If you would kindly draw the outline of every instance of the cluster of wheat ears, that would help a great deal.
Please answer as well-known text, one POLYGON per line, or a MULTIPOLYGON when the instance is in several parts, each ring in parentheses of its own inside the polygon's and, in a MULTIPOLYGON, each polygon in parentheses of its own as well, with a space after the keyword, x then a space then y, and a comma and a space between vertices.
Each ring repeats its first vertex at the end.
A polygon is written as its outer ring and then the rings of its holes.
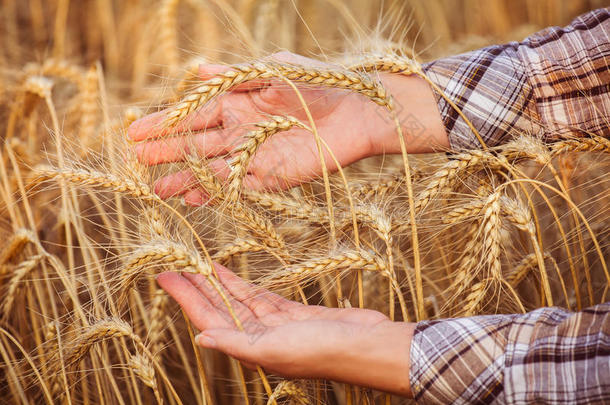
MULTIPOLYGON (((195 332, 181 311, 155 283, 154 275, 169 270, 202 274, 221 295, 225 294, 211 269, 213 261, 227 265, 243 277, 303 303, 373 308, 400 322, 479 314, 525 312, 541 306, 559 305, 575 310, 608 300, 610 223, 609 139, 576 131, 573 138, 546 144, 527 134, 514 134, 514 140, 501 146, 454 154, 421 156, 403 155, 366 160, 290 190, 274 193, 248 191, 241 186, 250 161, 267 138, 296 126, 306 130, 316 141, 324 167, 324 144, 313 121, 300 121, 290 116, 271 116, 246 135, 227 182, 215 178, 206 159, 190 155, 181 166, 189 168, 214 203, 201 207, 184 207, 178 199, 162 200, 153 191, 153 180, 178 168, 174 165, 147 167, 137 161, 126 139, 126 129, 152 101, 170 108, 164 125, 170 127, 247 80, 273 78, 283 80, 291 92, 295 84, 331 87, 354 92, 387 110, 388 119, 398 121, 391 94, 375 78, 378 71, 426 77, 416 60, 396 52, 397 42, 383 42, 378 53, 362 53, 336 69, 326 70, 259 60, 235 65, 231 70, 201 83, 193 74, 192 63, 183 64, 188 41, 206 43, 200 53, 219 58, 220 48, 236 54, 262 55, 271 37, 294 50, 306 48, 310 35, 281 24, 276 31, 270 29, 275 16, 325 26, 315 8, 328 1, 345 26, 360 34, 355 21, 393 3, 330 0, 305 2, 297 8, 285 1, 183 1, 172 0, 4 1, 0 61, 0 198, 2 243, 0 250, 0 399, 13 403, 223 404, 228 403, 388 403, 399 400, 358 388, 320 381, 290 381, 243 369, 239 363, 219 353, 198 348, 193 339, 195 332), (201 21, 205 22, 202 35, 191 29, 201 21), (237 34, 225 39, 221 30, 231 30, 237 34)), ((439 16, 439 2, 412 3, 416 15, 439 16)), ((241 322, 225 300, 238 328, 241 322)))

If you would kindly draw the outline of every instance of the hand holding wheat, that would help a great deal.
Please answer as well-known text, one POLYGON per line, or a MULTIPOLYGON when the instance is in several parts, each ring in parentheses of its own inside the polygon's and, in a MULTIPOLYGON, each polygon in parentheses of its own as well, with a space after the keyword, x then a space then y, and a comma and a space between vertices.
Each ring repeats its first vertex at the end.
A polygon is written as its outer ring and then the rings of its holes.
POLYGON ((246 282, 221 265, 216 265, 216 271, 234 309, 243 323, 245 331, 239 331, 235 326, 221 298, 203 277, 191 274, 163 273, 158 278, 158 283, 181 305, 196 327, 201 330, 196 341, 202 346, 220 350, 236 358, 250 368, 259 365, 268 371, 288 377, 326 378, 361 385, 409 396, 410 390, 408 382, 410 337, 413 331, 413 324, 392 322, 384 315, 375 311, 363 309, 341 309, 318 306, 307 306, 287 299, 246 282))
MULTIPOLYGON (((272 57, 273 63, 283 63, 298 66, 306 72, 307 83, 295 83, 298 93, 286 82, 278 78, 257 79, 236 85, 225 95, 213 99, 170 127, 165 125, 176 109, 155 113, 133 123, 128 133, 133 141, 144 141, 136 146, 137 155, 142 162, 150 165, 181 161, 192 155, 213 159, 209 166, 219 178, 226 179, 230 176, 242 146, 258 123, 271 121, 273 128, 284 125, 283 129, 265 137, 244 169, 243 186, 255 190, 279 190, 317 177, 322 174, 321 162, 314 135, 307 126, 313 121, 324 144, 323 149, 325 163, 329 171, 337 170, 336 163, 330 155, 328 148, 342 167, 368 156, 384 153, 400 153, 400 148, 393 121, 388 117, 385 107, 373 103, 357 91, 350 91, 349 86, 342 83, 313 86, 323 79, 315 79, 315 74, 328 71, 329 65, 291 53, 280 53, 272 57), (296 117, 294 122, 278 122, 278 117, 296 117)), ((430 89, 420 78, 379 74, 379 80, 392 89, 406 112, 418 115, 433 137, 438 140, 423 145, 410 142, 406 132, 410 152, 425 152, 436 146, 447 147, 446 136, 430 89)), ((199 189, 192 173, 186 169, 159 179, 155 189, 162 198, 182 195, 188 204, 199 205, 206 201, 206 193, 199 189)), ((208 80, 227 73, 228 67, 215 65, 201 65, 199 75, 202 80, 208 80)))

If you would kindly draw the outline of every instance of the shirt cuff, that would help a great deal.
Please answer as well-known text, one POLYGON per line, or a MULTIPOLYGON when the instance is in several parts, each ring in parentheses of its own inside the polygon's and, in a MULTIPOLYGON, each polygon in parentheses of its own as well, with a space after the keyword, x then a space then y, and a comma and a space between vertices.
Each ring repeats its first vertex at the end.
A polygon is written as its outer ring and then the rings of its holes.
POLYGON ((418 403, 433 404, 464 403, 485 403, 502 402, 504 393, 503 386, 503 374, 505 357, 506 336, 509 332, 513 319, 513 315, 495 315, 419 322, 416 328, 411 347, 411 361, 410 382, 414 397, 418 403))
MULTIPOLYGON (((518 43, 514 42, 503 45, 491 46, 467 53, 440 59, 423 65, 423 71, 461 111, 472 124, 487 146, 495 146, 510 140, 511 135, 522 132, 533 134, 541 134, 542 128, 537 124, 539 121, 532 89, 528 82, 525 69, 517 53, 518 43)), ((467 123, 441 94, 436 94, 439 110, 449 137, 451 148, 456 151, 483 148, 480 142, 467 123)))

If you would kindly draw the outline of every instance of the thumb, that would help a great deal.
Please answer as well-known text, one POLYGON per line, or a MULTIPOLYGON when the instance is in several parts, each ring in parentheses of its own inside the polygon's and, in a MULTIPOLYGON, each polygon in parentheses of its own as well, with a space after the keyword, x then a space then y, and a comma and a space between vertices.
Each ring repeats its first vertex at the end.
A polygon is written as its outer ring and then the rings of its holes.
POLYGON ((214 349, 218 350, 240 360, 252 361, 255 351, 253 348, 255 341, 249 340, 249 335, 244 332, 231 329, 209 329, 197 335, 195 339, 196 343, 202 347, 214 349))

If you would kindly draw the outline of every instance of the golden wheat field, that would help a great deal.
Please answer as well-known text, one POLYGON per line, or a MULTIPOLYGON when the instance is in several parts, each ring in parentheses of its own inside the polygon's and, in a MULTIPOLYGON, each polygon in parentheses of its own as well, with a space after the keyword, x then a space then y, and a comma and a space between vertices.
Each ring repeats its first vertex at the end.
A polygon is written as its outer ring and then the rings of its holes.
MULTIPOLYGON (((366 159, 328 176, 279 193, 251 192, 240 187, 244 173, 238 169, 226 185, 213 176, 205 159, 189 158, 186 163, 145 167, 136 160, 125 132, 130 123, 147 113, 171 106, 177 118, 222 94, 229 86, 201 92, 196 73, 200 62, 245 63, 283 49, 346 66, 334 73, 295 68, 290 65, 245 65, 263 75, 281 75, 296 83, 335 73, 351 80, 321 83, 357 92, 386 107, 391 117, 393 105, 368 74, 382 68, 400 74, 420 74, 415 63, 520 38, 550 25, 564 25, 579 14, 607 4, 602 0, 427 0, 1 0, 0 7, 0 227, 0 395, 1 403, 96 404, 399 404, 408 400, 329 381, 287 380, 243 368, 240 363, 216 351, 196 347, 193 330, 178 306, 155 283, 155 274, 168 270, 203 273, 211 280, 210 261, 222 262, 241 276, 292 299, 330 306, 375 308, 395 320, 411 321, 478 314, 524 312, 552 304, 576 310, 608 300, 610 243, 610 140, 600 137, 566 139, 547 146, 523 133, 501 147, 449 155, 443 153, 366 159), (214 205, 187 207, 178 198, 163 200, 152 192, 154 179, 187 166, 213 196, 214 205), (195 92, 197 103, 184 102, 195 92)), ((238 162, 243 169, 266 137, 298 123, 278 116, 254 131, 238 162)))

